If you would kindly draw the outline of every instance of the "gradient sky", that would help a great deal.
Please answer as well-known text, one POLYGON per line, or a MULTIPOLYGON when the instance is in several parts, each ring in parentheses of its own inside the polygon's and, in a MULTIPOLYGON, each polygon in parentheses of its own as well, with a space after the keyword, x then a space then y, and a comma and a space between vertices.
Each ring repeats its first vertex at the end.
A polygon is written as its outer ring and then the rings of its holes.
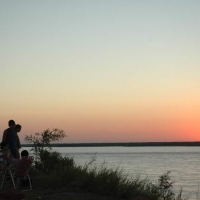
POLYGON ((64 130, 68 136, 63 142, 131 142, 154 141, 195 141, 200 140, 200 14, 200 0, 194 0, 66 0, 36 0, 32 1, 22 0, 0 0, 0 129, 1 133, 6 129, 8 120, 13 119, 23 127, 19 137, 23 143, 24 136, 40 132, 47 128, 59 128, 64 130))

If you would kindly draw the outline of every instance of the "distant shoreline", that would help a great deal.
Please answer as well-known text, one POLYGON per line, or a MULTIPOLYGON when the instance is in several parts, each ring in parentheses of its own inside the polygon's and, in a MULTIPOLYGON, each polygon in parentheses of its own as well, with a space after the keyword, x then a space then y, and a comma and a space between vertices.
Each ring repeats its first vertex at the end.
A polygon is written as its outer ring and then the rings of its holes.
MULTIPOLYGON (((163 146, 200 146, 200 142, 198 141, 194 142, 128 142, 110 143, 61 143, 51 144, 52 147, 110 147, 114 146, 131 147, 140 147, 163 146)), ((32 144, 22 144, 22 147, 31 147, 34 145, 32 144)))

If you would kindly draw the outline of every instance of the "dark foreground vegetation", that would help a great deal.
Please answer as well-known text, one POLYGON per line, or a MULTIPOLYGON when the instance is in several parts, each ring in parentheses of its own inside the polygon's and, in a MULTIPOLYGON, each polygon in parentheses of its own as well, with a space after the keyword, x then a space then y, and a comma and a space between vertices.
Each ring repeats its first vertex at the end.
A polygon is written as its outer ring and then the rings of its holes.
POLYGON ((173 183, 170 178, 170 172, 167 172, 160 177, 157 183, 153 183, 146 179, 141 180, 139 177, 132 179, 120 169, 110 169, 103 165, 99 168, 91 166, 92 161, 84 166, 79 166, 74 162, 73 158, 68 157, 64 157, 59 153, 55 151, 52 151, 51 144, 53 142, 61 140, 66 136, 62 130, 56 129, 51 130, 47 129, 44 132, 29 136, 26 136, 25 141, 33 144, 33 149, 35 156, 35 160, 31 172, 35 189, 26 195, 29 195, 28 199, 34 199, 38 196, 45 197, 41 199, 61 199, 59 200, 70 199, 77 200, 79 199, 86 200, 94 199, 98 200, 131 199, 138 196, 142 196, 152 200, 182 200, 181 190, 179 194, 174 194, 173 189, 173 183))

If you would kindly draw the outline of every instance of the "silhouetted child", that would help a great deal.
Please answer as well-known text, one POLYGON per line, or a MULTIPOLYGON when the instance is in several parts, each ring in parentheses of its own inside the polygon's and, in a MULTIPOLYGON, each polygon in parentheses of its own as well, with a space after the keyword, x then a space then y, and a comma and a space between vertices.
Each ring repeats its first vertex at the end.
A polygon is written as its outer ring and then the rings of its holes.
POLYGON ((27 150, 23 150, 21 153, 21 158, 24 158, 29 156, 29 152, 27 150))
MULTIPOLYGON (((10 157, 9 159, 8 157, 10 164, 9 168, 10 167, 11 168, 15 168, 17 166, 18 162, 20 159, 15 159, 14 157, 10 157)), ((27 159, 25 158, 29 156, 29 154, 27 150, 23 150, 21 153, 21 159, 27 159)))

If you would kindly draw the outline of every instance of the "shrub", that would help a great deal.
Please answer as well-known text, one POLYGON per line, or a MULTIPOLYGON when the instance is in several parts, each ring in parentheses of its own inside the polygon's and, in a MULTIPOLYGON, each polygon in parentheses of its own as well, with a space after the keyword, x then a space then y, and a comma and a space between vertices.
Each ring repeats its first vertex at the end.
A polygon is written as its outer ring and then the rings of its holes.
POLYGON ((64 157, 59 153, 55 151, 52 151, 51 142, 61 141, 66 135, 63 130, 57 129, 57 128, 52 130, 48 129, 47 129, 40 133, 36 133, 33 135, 27 136, 25 137, 25 141, 33 144, 32 152, 33 151, 35 155, 34 167, 36 171, 45 173, 49 173, 58 169, 63 168, 63 169, 67 166, 72 166, 74 165, 74 161, 72 158, 64 157))

